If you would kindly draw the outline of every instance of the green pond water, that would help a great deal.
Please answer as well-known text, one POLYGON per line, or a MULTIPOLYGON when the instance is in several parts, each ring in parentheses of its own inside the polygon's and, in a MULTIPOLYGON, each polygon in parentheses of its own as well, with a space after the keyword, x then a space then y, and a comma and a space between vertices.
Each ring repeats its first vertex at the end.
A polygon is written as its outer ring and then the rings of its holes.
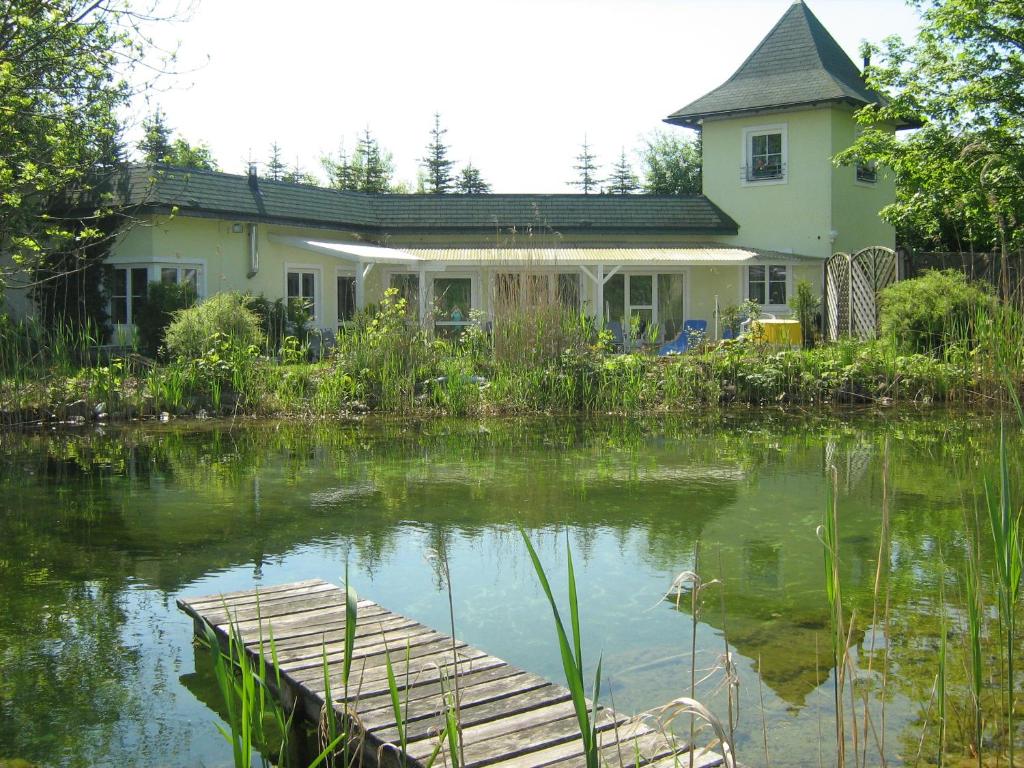
MULTIPOLYGON (((563 677, 551 617, 517 529, 522 524, 536 544, 559 596, 565 596, 567 540, 576 560, 586 656, 592 669, 603 654, 603 700, 629 712, 641 712, 688 693, 692 621, 688 601, 679 609, 663 596, 677 573, 692 568, 698 543, 702 576, 722 582, 709 588, 697 628, 699 696, 725 717, 720 660, 727 643, 740 681, 737 753, 746 765, 763 764, 762 719, 773 766, 817 764, 819 744, 830 764, 833 702, 822 548, 817 536, 835 466, 844 596, 863 628, 870 622, 884 495, 888 495, 889 539, 882 568, 890 594, 888 633, 873 644, 889 646, 885 747, 892 764, 915 753, 936 669, 940 581, 946 573, 946 595, 957 593, 957 574, 983 494, 982 478, 996 467, 999 423, 991 416, 863 414, 793 417, 762 411, 702 418, 637 420, 438 421, 419 423, 205 425, 184 423, 117 430, 0 436, 0 756, 43 765, 221 766, 230 764, 230 752, 218 733, 213 677, 192 648, 192 622, 175 607, 175 598, 318 577, 340 583, 345 562, 360 594, 436 628, 448 627, 448 604, 436 554, 444 549, 449 556, 457 634, 470 643, 557 682, 563 677)), ((871 633, 855 632, 864 667, 871 633)), ((1021 437, 1010 433, 1011 456, 1020 456, 1021 437)))

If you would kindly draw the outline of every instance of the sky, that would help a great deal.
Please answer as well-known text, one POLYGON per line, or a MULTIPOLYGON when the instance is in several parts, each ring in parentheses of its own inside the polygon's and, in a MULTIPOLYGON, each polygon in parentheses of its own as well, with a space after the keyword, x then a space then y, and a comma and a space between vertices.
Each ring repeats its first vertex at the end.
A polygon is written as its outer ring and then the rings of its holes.
MULTIPOLYGON (((344 144, 350 153, 366 126, 393 156, 397 179, 413 186, 437 111, 457 169, 470 160, 497 192, 565 193, 585 137, 606 174, 623 148, 638 170, 636 150, 653 130, 685 131, 662 123, 664 117, 725 81, 789 7, 788 0, 339 0, 200 0, 188 17, 153 29, 162 45, 178 48, 177 74, 164 78, 157 89, 135 99, 130 124, 159 106, 178 136, 208 143, 222 170, 242 173, 251 159, 264 164, 274 140, 283 148, 286 162, 323 177, 319 159, 344 144)), ((919 17, 903 0, 809 0, 808 5, 856 63, 862 40, 877 42, 892 34, 913 38, 919 17)), ((132 145, 138 138, 137 128, 128 133, 132 145)))

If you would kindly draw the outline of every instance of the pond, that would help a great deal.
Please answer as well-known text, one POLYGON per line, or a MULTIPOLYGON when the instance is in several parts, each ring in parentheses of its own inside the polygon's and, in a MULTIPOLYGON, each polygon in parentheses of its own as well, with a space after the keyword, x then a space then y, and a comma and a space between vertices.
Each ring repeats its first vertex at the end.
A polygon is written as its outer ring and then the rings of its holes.
MULTIPOLYGON (((710 581, 696 628, 699 698, 726 717, 721 659, 728 646, 739 681, 738 757, 748 765, 765 764, 764 733, 772 765, 800 765, 834 756, 832 666, 820 525, 833 485, 839 509, 840 565, 845 601, 858 616, 854 640, 865 668, 871 645, 889 651, 884 736, 890 763, 916 753, 935 675, 940 595, 955 594, 963 555, 984 501, 983 478, 995 468, 1000 430, 995 416, 853 413, 799 417, 751 411, 699 418, 390 422, 338 425, 184 423, 86 432, 0 435, 0 756, 43 765, 229 766, 232 755, 218 733, 214 681, 193 650, 191 621, 175 607, 175 598, 318 577, 340 584, 346 563, 359 594, 446 632, 449 606, 438 555, 449 559, 457 634, 465 641, 557 682, 563 679, 551 616, 517 527, 532 536, 560 598, 566 595, 566 545, 575 558, 588 666, 603 658, 602 699, 622 711, 641 712, 689 693, 691 619, 688 598, 679 605, 664 596, 678 572, 695 568, 710 581), (889 523, 881 557, 885 599, 873 600, 883 518, 889 523), (885 636, 865 630, 888 602, 885 636)), ((1010 433, 1011 456, 1020 456, 1021 435, 1010 433)))

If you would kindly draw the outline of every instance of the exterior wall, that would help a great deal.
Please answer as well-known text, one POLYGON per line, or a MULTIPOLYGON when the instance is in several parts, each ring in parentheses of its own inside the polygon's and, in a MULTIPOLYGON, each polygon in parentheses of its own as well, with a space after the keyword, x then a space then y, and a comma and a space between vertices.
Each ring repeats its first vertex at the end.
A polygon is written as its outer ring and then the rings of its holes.
POLYGON ((830 215, 832 146, 829 109, 821 108, 736 118, 705 121, 702 132, 703 150, 703 192, 714 202, 740 224, 738 237, 724 239, 733 244, 826 258, 832 254, 829 232, 833 229, 830 215), (784 181, 746 181, 744 167, 746 161, 745 130, 781 125, 786 133, 786 172, 784 181))
MULTIPOLYGON (((851 253, 867 247, 879 245, 895 249, 895 229, 880 218, 878 211, 895 200, 895 177, 892 171, 883 167, 877 168, 877 180, 873 183, 859 182, 856 177, 856 166, 833 167, 832 175, 833 227, 837 234, 833 250, 851 253)), ((837 107, 832 109, 832 146, 834 155, 851 146, 856 138, 857 126, 850 108, 837 107)))
MULTIPOLYGON (((251 278, 248 274, 250 263, 248 223, 236 233, 234 221, 179 216, 171 218, 158 216, 124 233, 116 244, 109 262, 116 265, 150 265, 152 279, 157 279, 160 266, 187 265, 201 268, 199 295, 208 296, 219 291, 237 290, 276 299, 286 296, 286 272, 289 267, 311 270, 317 275, 317 315, 314 325, 326 329, 337 328, 337 274, 355 275, 360 266, 334 256, 315 253, 276 241, 272 236, 311 236, 311 230, 259 224, 258 237, 260 268, 251 278)), ((706 320, 711 334, 715 327, 715 298, 720 309, 742 302, 746 297, 746 268, 742 266, 687 266, 681 267, 632 265, 621 270, 633 274, 684 273, 684 311, 686 319, 706 320)), ((424 272, 425 307, 430 308, 432 277, 470 277, 473 287, 473 308, 490 314, 494 275, 514 268, 457 266, 444 269, 431 264, 424 272)), ((406 267, 376 264, 365 277, 363 298, 366 303, 379 301, 393 274, 418 271, 406 267)), ((538 274, 579 273, 583 309, 592 315, 598 313, 596 284, 575 266, 521 270, 538 274)), ((798 280, 807 279, 821 292, 821 267, 813 265, 790 265, 787 295, 791 295, 798 280)), ((317 230, 314 236, 325 239, 356 240, 351 232, 317 230)), ((646 237, 643 245, 683 246, 691 243, 674 239, 646 237)), ((437 239, 434 243, 467 244, 451 236, 445 240, 437 239)), ((776 314, 788 314, 787 306, 768 308, 776 314)), ((613 245, 594 237, 591 245, 613 245)), ((388 245, 400 248, 404 244, 391 240, 388 245)), ((615 266, 608 263, 606 273, 615 266)), ((641 245, 640 239, 629 244, 641 245)))
POLYGON ((834 167, 831 158, 854 142, 857 128, 851 107, 839 105, 785 112, 778 112, 750 117, 709 120, 703 125, 704 193, 741 225, 738 237, 721 239, 734 244, 826 258, 838 250, 851 252, 873 245, 895 246, 895 230, 879 218, 878 212, 895 199, 895 179, 891 171, 879 167, 876 183, 857 182, 855 166, 834 167), (744 172, 746 153, 745 132, 753 128, 782 126, 786 133, 786 180, 746 182, 744 172))

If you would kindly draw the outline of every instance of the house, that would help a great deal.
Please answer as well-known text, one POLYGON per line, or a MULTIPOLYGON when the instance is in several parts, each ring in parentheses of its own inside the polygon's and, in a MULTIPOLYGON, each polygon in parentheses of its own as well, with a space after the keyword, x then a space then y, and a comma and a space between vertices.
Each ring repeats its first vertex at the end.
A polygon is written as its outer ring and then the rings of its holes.
POLYGON ((392 286, 408 299, 410 312, 442 333, 458 332, 473 316, 494 319, 503 300, 525 296, 563 302, 605 323, 640 324, 648 334, 671 339, 688 319, 705 319, 712 334, 719 334, 716 310, 751 298, 771 313, 786 314, 796 281, 807 280, 821 293, 824 260, 837 250, 853 251, 872 245, 894 246, 894 229, 880 220, 877 212, 894 198, 894 181, 884 169, 833 166, 831 158, 855 140, 855 110, 880 98, 865 87, 859 70, 804 3, 797 0, 727 82, 669 115, 666 122, 702 132, 704 194, 689 196, 542 194, 437 195, 374 195, 317 188, 261 179, 254 168, 246 175, 138 166, 128 168, 123 193, 143 224, 123 232, 108 259, 114 270, 110 318, 121 331, 131 328, 134 307, 150 281, 191 282, 201 297, 231 289, 306 303, 315 326, 332 330, 392 286))

